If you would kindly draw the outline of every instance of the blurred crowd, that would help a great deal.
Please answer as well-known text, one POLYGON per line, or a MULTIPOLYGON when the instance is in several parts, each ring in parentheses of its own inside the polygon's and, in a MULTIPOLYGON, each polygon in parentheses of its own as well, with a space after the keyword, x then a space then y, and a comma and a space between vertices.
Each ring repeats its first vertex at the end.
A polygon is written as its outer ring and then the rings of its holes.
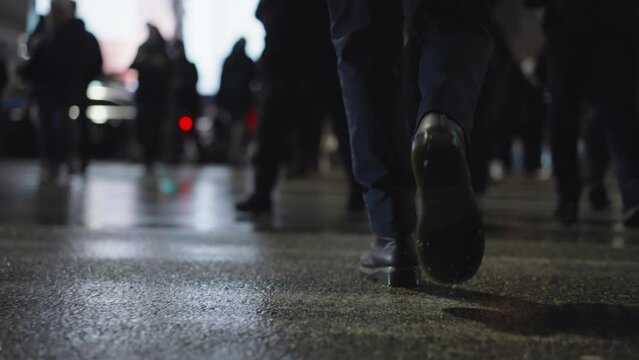
MULTIPOLYGON (((606 173, 614 165, 627 219, 639 210, 638 76, 638 12, 631 0, 608 5, 605 17, 596 5, 575 0, 524 0, 527 7, 539 10, 545 36, 544 46, 532 57, 517 59, 506 31, 495 20, 489 29, 493 39, 493 53, 477 107, 471 139, 470 164, 474 187, 478 195, 513 171, 536 179, 546 175, 551 158, 558 196, 556 217, 563 225, 577 222, 580 194, 585 190, 593 210, 606 210, 611 202, 606 173)), ((281 167, 289 177, 307 177, 318 173, 326 144, 331 143, 334 156, 329 161, 342 167, 348 177, 348 197, 344 205, 351 211, 363 211, 362 189, 352 175, 349 133, 336 66, 336 59, 329 33, 328 9, 325 0, 261 0, 255 14, 266 30, 264 53, 256 63, 245 54, 246 40, 239 39, 224 62, 219 91, 211 101, 204 101, 197 92, 198 71, 188 59, 181 39, 165 40, 156 26, 148 23, 148 39, 141 45, 130 67, 138 73, 138 86, 135 95, 137 144, 148 176, 153 176, 154 164, 160 161, 178 162, 183 158, 185 143, 192 143, 202 155, 206 144, 195 128, 200 117, 210 117, 214 124, 205 130, 214 133, 217 146, 223 149, 222 161, 241 165, 249 157, 255 173, 252 192, 236 206, 238 210, 256 213, 269 212, 281 167), (207 113, 204 109, 212 105, 217 111, 207 113)), ((76 16, 75 3, 67 0, 53 0, 50 14, 43 18, 28 40, 29 59, 18 70, 21 79, 30 85, 32 102, 37 108, 37 130, 43 182, 55 182, 63 165, 72 173, 85 173, 91 156, 87 89, 91 81, 102 78, 102 59, 98 42, 76 16)), ((0 55, 0 89, 7 87, 7 67, 0 55)))

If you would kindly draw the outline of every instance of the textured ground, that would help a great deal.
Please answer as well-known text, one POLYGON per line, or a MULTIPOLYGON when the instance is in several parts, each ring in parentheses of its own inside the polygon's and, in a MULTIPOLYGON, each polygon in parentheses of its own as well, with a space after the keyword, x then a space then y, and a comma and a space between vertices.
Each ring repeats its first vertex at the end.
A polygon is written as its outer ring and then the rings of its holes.
POLYGON ((356 271, 357 260, 369 241, 365 217, 344 212, 344 185, 339 176, 326 176, 318 180, 285 182, 277 198, 278 209, 272 217, 250 222, 234 213, 231 206, 246 186, 246 174, 221 167, 167 169, 153 182, 144 181, 137 166, 122 164, 98 164, 92 168, 86 181, 74 178, 68 187, 39 188, 34 163, 0 163, 0 359, 150 359, 340 358, 527 359, 639 359, 639 233, 626 231, 618 225, 618 207, 605 214, 594 214, 584 205, 581 224, 566 230, 549 221, 554 199, 550 182, 514 179, 495 186, 483 200, 489 236, 485 261, 476 278, 454 289, 431 284, 415 290, 382 288, 359 281, 356 271))

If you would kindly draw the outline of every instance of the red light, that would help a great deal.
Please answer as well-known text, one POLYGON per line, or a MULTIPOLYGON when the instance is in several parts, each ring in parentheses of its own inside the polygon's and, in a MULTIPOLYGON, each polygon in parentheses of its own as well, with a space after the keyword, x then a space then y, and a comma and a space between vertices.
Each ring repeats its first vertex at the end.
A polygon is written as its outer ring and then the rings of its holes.
POLYGON ((181 130, 185 132, 192 130, 194 123, 192 118, 188 116, 183 116, 178 120, 178 125, 181 130))
POLYGON ((249 134, 254 134, 256 131, 258 120, 258 114, 256 110, 252 108, 246 115, 245 121, 246 129, 249 134))

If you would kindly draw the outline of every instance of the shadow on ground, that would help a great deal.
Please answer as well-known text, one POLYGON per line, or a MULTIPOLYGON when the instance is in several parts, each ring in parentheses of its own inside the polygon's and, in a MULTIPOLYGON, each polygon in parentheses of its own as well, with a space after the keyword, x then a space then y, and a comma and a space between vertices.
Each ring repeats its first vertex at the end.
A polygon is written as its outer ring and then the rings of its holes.
POLYGON ((504 296, 463 289, 453 289, 444 286, 428 284, 416 290, 433 296, 449 298, 475 304, 481 307, 456 307, 444 309, 445 312, 459 318, 479 322, 496 331, 525 336, 551 336, 559 333, 572 334, 609 340, 617 339, 629 341, 639 348, 639 306, 633 306, 597 303, 582 303, 542 304, 515 297, 504 296))

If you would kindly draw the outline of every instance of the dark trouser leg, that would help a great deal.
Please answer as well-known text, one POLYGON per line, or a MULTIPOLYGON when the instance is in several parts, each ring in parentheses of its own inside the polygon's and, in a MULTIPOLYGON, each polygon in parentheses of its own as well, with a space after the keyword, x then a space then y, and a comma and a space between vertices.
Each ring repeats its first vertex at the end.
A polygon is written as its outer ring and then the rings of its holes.
POLYGON ((45 99, 40 102, 40 133, 41 149, 44 161, 53 171, 57 170, 57 167, 66 161, 68 149, 67 140, 68 121, 67 112, 65 107, 45 99))
MULTIPOLYGON (((326 111, 323 105, 314 100, 319 98, 322 94, 316 94, 307 97, 304 113, 296 121, 302 126, 301 137, 301 156, 302 161, 301 166, 303 173, 306 173, 318 170, 324 115, 326 111)), ((319 90, 315 89, 311 91, 315 93, 319 90)))
POLYGON ((467 142, 471 133, 475 109, 492 50, 491 38, 486 28, 488 20, 489 1, 473 0, 425 0, 420 2, 414 23, 419 50, 419 74, 418 78, 421 97, 419 108, 419 119, 429 112, 439 112, 445 114, 458 124, 465 131, 467 142))
POLYGON ((79 125, 79 156, 81 164, 81 171, 84 172, 89 163, 90 159, 91 136, 90 131, 90 120, 86 116, 86 111, 87 105, 85 103, 80 106, 80 114, 78 119, 79 125))
MULTIPOLYGON (((355 177, 366 189, 366 198, 372 232, 379 237, 407 238, 413 230, 415 223, 414 184, 410 167, 410 134, 405 119, 397 117, 394 111, 400 86, 398 77, 393 70, 401 51, 403 40, 402 3, 379 0, 357 0, 343 1, 333 0, 329 2, 332 25, 332 36, 337 52, 339 70, 343 89, 354 161, 355 177)), ((430 112, 441 112, 449 116, 460 125, 467 134, 471 132, 473 114, 490 54, 491 41, 484 27, 487 20, 487 2, 458 0, 454 1, 411 1, 407 8, 418 11, 411 13, 411 43, 417 47, 414 54, 418 57, 418 80, 421 97, 419 108, 420 117, 430 112)))
POLYGON ((543 99, 543 92, 531 87, 526 90, 526 97, 527 111, 523 137, 524 145, 524 164, 527 172, 532 173, 541 168, 541 155, 544 125, 545 121, 545 105, 543 99))
POLYGON ((607 143, 605 137, 605 133, 603 124, 605 120, 598 114, 594 118, 588 119, 584 129, 585 157, 585 163, 586 183, 592 187, 603 187, 606 173, 608 169, 610 160, 610 156, 607 143))
POLYGON ((580 63, 579 52, 579 46, 570 46, 574 37, 551 30, 548 35, 548 47, 550 78, 550 88, 552 96, 552 101, 550 109, 551 127, 550 143, 552 151, 553 171, 560 203, 574 203, 578 201, 581 190, 581 184, 579 172, 579 161, 577 151, 577 143, 579 132, 578 119, 581 100, 580 83, 580 77, 583 73, 577 68, 580 63))
POLYGON ((474 126, 472 130, 470 142, 473 150, 469 155, 469 162, 472 179, 473 190, 478 194, 484 194, 487 188, 489 177, 488 170, 490 155, 490 144, 492 144, 491 127, 491 119, 487 111, 488 99, 484 99, 489 93, 483 92, 477 108, 474 126))
POLYGON ((414 187, 409 163, 410 147, 403 148, 398 144, 410 137, 410 133, 404 135, 404 140, 396 133, 406 126, 401 118, 395 118, 394 112, 399 86, 399 80, 393 69, 399 57, 403 43, 401 2, 381 0, 329 0, 332 37, 338 57, 338 68, 340 75, 354 161, 353 165, 355 177, 365 188, 365 197, 372 232, 379 238, 408 239, 414 227, 414 187))
POLYGON ((301 118, 299 111, 299 99, 293 95, 300 89, 295 89, 296 84, 288 83, 274 83, 268 85, 266 89, 256 136, 257 148, 254 160, 255 180, 255 195, 262 200, 269 199, 276 183, 280 165, 285 158, 290 146, 291 127, 295 117, 301 118))
POLYGON ((619 14, 610 14, 609 19, 614 19, 614 23, 607 24, 605 32, 600 41, 598 72, 601 76, 600 85, 603 115, 605 119, 604 123, 611 154, 615 164, 619 186, 625 211, 639 205, 639 125, 636 112, 636 51, 633 45, 634 39, 630 30, 636 26, 630 17, 634 4, 624 4, 627 6, 615 6, 619 14))
POLYGON ((161 132, 162 114, 152 109, 153 105, 139 104, 138 106, 137 129, 139 142, 142 148, 143 156, 143 160, 147 170, 150 170, 154 162, 158 160, 159 146, 159 139, 161 132))
POLYGON ((483 194, 487 189, 489 177, 488 170, 494 136, 495 122, 498 112, 497 110, 502 102, 500 98, 499 85, 499 79, 494 66, 490 66, 483 84, 475 113, 475 120, 471 135, 470 144, 473 150, 469 154, 469 163, 472 179, 473 188, 477 194, 483 194))
POLYGON ((363 187, 356 181, 353 171, 353 163, 349 138, 347 121, 342 98, 342 92, 337 82, 336 87, 330 91, 336 95, 329 97, 328 104, 332 121, 333 130, 338 141, 338 152, 345 172, 348 177, 349 183, 349 201, 346 207, 350 210, 363 210, 365 206, 363 202, 363 187))
POLYGON ((603 128, 603 120, 598 112, 586 121, 583 134, 585 146, 584 177, 584 184, 589 187, 589 198, 592 208, 597 211, 604 210, 609 207, 609 201, 605 185, 605 178, 610 162, 610 156, 607 143, 605 137, 605 132, 603 128))

